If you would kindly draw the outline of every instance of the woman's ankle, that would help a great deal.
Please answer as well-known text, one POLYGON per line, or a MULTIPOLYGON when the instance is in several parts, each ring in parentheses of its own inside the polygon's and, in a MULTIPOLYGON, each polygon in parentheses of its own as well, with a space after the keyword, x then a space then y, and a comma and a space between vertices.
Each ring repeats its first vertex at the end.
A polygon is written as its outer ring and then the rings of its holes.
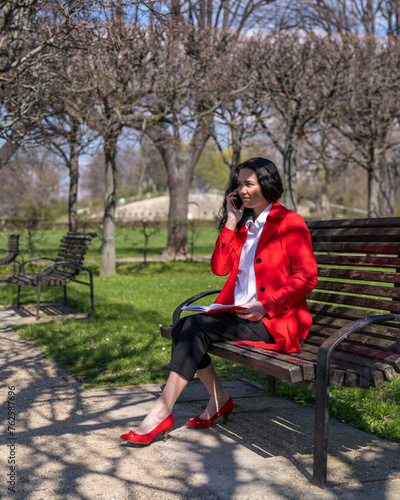
POLYGON ((216 402, 217 410, 218 410, 229 400, 230 396, 228 392, 225 389, 219 393, 216 397, 216 402))
POLYGON ((145 418, 139 426, 136 431, 139 434, 145 434, 151 431, 165 419, 172 413, 166 408, 161 407, 157 408, 153 408, 145 418))
POLYGON ((225 390, 223 394, 219 394, 216 396, 211 396, 206 408, 200 416, 200 418, 201 418, 205 419, 210 418, 224 406, 229 399, 230 397, 229 395, 225 390))

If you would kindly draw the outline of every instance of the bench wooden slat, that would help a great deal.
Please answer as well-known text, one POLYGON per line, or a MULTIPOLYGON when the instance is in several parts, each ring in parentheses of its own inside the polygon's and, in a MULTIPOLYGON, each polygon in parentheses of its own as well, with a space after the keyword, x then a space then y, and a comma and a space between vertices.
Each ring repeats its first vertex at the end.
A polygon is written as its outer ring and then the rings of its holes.
POLYGON ((395 227, 376 226, 372 228, 357 228, 353 227, 347 228, 314 228, 310 230, 312 235, 313 242, 325 241, 329 243, 340 241, 341 242, 349 242, 353 243, 366 242, 388 242, 390 241, 399 242, 400 240, 399 228, 395 227))
MULTIPOLYGON (((358 356, 362 359, 375 359, 393 367, 398 372, 400 372, 400 355, 366 347, 343 342, 337 348, 333 356, 337 356, 340 353, 347 353, 351 355, 358 356)), ((329 336, 323 337, 318 337, 312 334, 307 339, 307 347, 303 348, 309 352, 313 350, 317 351, 319 347, 329 336)), ((358 362, 356 358, 352 358, 354 362, 358 362)))
POLYGON ((303 380, 302 374, 299 366, 276 359, 269 359, 267 364, 263 354, 256 353, 247 351, 239 346, 231 345, 228 343, 216 343, 209 345, 208 353, 220 356, 222 353, 224 358, 230 361, 237 362, 248 367, 256 370, 263 374, 273 376, 282 380, 293 383, 303 380))
MULTIPOLYGON (((268 360, 270 358, 279 359, 287 363, 294 364, 300 367, 302 372, 302 378, 305 380, 310 380, 315 378, 315 363, 311 363, 307 361, 301 357, 301 353, 293 353, 289 354, 285 353, 278 353, 274 351, 266 351, 262 349, 253 346, 241 345, 240 347, 246 351, 261 354, 268 360)), ((232 342, 231 345, 235 345, 232 342)))
POLYGON ((387 311, 396 314, 400 314, 400 301, 375 299, 366 297, 339 294, 327 293, 323 293, 317 290, 318 291, 313 291, 309 296, 310 299, 316 301, 330 303, 345 304, 349 306, 373 309, 377 311, 387 311))
MULTIPOLYGON (((349 366, 356 367, 359 373, 367 369, 371 370, 371 373, 376 372, 380 372, 382 375, 381 380, 394 381, 398 376, 396 371, 391 365, 381 361, 360 356, 358 356, 339 349, 334 352, 331 362, 331 370, 346 370, 349 366)), ((317 364, 317 354, 319 345, 313 345, 310 343, 306 343, 302 353, 302 357, 310 362, 317 364)), ((341 385, 340 381, 336 381, 334 385, 341 385)), ((373 379, 370 384, 374 384, 373 379)))
POLYGON ((73 253, 79 253, 86 252, 88 248, 88 244, 75 244, 70 241, 68 241, 60 245, 59 252, 63 252, 67 251, 73 253))
POLYGON ((358 270, 344 269, 330 268, 318 267, 318 276, 321 278, 327 278, 365 281, 385 283, 400 283, 400 272, 389 272, 366 270, 358 270))
MULTIPOLYGON (((334 370, 336 371, 331 371, 330 382, 331 385, 336 385, 341 386, 352 387, 354 386, 354 378, 353 376, 349 382, 349 377, 346 377, 346 372, 338 370, 334 370), (349 385, 352 383, 353 385, 349 385)), ((381 372, 370 372, 369 376, 370 382, 370 387, 383 387, 384 383, 381 372)), ((311 390, 316 391, 316 381, 300 381, 295 385, 311 390)), ((364 383, 364 381, 368 379, 364 375, 361 380, 360 376, 360 383, 364 383)), ((362 388, 368 388, 367 386, 362 388)))
MULTIPOLYGON (((386 339, 374 337, 373 335, 369 336, 368 334, 362 332, 358 332, 353 334, 350 338, 345 340, 342 344, 344 345, 349 344, 357 346, 357 345, 377 350, 381 350, 389 353, 398 354, 399 349, 398 342, 390 339, 386 339)), ((314 324, 310 330, 310 334, 313 334, 314 337, 319 337, 325 339, 329 337, 332 332, 337 331, 333 329, 328 327, 325 328, 319 325, 314 324)))
MULTIPOLYGON (((316 315, 323 315, 329 318, 342 318, 348 320, 348 322, 354 321, 361 318, 376 315, 376 311, 372 310, 366 310, 325 303, 321 302, 317 302, 312 300, 308 300, 309 309, 313 317, 316 315)), ((395 324, 390 322, 386 322, 385 325, 397 328, 395 324)), ((379 324, 375 327, 379 328, 379 324)))
POLYGON ((399 228, 392 228, 381 226, 382 227, 368 228, 342 228, 330 229, 318 228, 310 230, 314 242, 346 242, 358 243, 369 242, 400 242, 399 228))
MULTIPOLYGON (((346 383, 346 373, 350 371, 352 374, 352 381, 356 377, 357 382, 363 384, 362 388, 377 387, 384 385, 385 380, 392 381, 396 379, 398 375, 390 365, 380 364, 363 359, 356 359, 354 355, 350 356, 337 351, 331 361, 330 374, 331 384, 338 385, 345 385, 348 381, 346 383), (369 378, 364 374, 369 373, 369 378)), ((314 362, 317 366, 317 349, 312 346, 308 346, 303 352, 304 358, 314 362)))
POLYGON ((84 260, 84 254, 81 254, 69 252, 67 252, 60 254, 59 252, 57 259, 55 260, 60 262, 65 261, 69 261, 76 262, 74 261, 80 262, 84 260))
POLYGON ((355 256, 347 255, 325 254, 315 254, 316 260, 318 265, 336 265, 344 267, 346 266, 369 267, 373 267, 400 269, 400 258, 387 256, 361 255, 355 256))
MULTIPOLYGON (((400 353, 400 345, 399 341, 400 337, 400 331, 387 328, 386 329, 372 328, 369 327, 364 330, 360 330, 352 335, 343 342, 358 343, 373 346, 396 353, 400 353), (387 330, 391 331, 390 335, 387 330)), ((318 317, 315 317, 310 332, 319 333, 323 334, 324 328, 328 328, 332 332, 339 329, 345 325, 345 320, 341 320, 340 318, 328 318, 322 316, 318 317)))
POLYGON ((368 295, 368 296, 384 298, 388 297, 394 300, 400 300, 400 289, 392 286, 382 287, 384 286, 353 283, 338 281, 329 281, 319 280, 318 284, 315 290, 337 291, 346 294, 351 294, 368 295))
POLYGON ((314 252, 344 253, 345 254, 390 254, 398 256, 399 246, 397 242, 389 243, 383 242, 379 243, 363 242, 336 242, 322 241, 313 243, 314 252))
POLYGON ((363 228, 367 227, 372 228, 385 226, 388 227, 400 228, 400 217, 383 217, 381 218, 366 218, 344 219, 320 220, 309 221, 307 225, 310 230, 318 228, 363 228))

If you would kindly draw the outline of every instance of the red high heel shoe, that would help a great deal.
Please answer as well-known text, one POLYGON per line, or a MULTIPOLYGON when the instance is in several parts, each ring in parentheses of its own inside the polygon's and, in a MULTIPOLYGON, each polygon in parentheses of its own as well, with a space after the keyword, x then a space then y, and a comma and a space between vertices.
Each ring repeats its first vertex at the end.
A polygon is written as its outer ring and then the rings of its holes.
POLYGON ((216 418, 223 416, 223 423, 226 423, 229 415, 233 409, 233 402, 231 397, 229 397, 228 401, 222 406, 220 410, 215 413, 210 419, 202 419, 198 416, 188 421, 187 424, 188 425, 195 428, 209 428, 216 418))
POLYGON ((155 436, 162 432, 163 434, 163 441, 166 442, 168 434, 174 424, 174 417, 172 413, 167 417, 156 427, 150 432, 146 434, 138 434, 131 430, 129 433, 121 435, 120 438, 131 442, 143 444, 149 444, 153 440, 155 436))

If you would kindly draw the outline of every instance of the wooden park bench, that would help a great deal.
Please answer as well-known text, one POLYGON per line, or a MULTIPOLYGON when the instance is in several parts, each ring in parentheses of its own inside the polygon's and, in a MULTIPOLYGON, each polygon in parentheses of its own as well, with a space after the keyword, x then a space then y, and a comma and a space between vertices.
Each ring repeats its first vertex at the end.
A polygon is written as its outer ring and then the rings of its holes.
POLYGON ((67 304, 67 291, 66 287, 69 282, 79 283, 90 287, 91 313, 91 317, 94 318, 94 305, 93 282, 92 271, 83 265, 84 257, 93 238, 97 236, 96 233, 87 233, 69 232, 62 238, 56 259, 45 257, 36 257, 28 260, 20 264, 18 273, 9 278, 6 282, 18 285, 17 300, 17 308, 20 308, 20 289, 30 286, 37 286, 37 294, 36 319, 39 319, 40 296, 42 286, 64 286, 64 303, 67 304), (24 272, 26 266, 35 261, 54 261, 50 264, 45 266, 37 273, 28 274, 24 272), (89 276, 89 282, 81 281, 77 279, 82 270, 86 271, 89 276))
POLYGON ((23 258, 19 251, 19 239, 20 235, 16 234, 11 234, 8 238, 8 249, 0 249, 1 253, 5 252, 4 256, 0 258, 0 265, 5 266, 9 266, 7 265, 13 264, 15 273, 15 265, 17 257, 19 256, 23 262, 23 258))
MULTIPOLYGON (((268 387, 273 394, 276 378, 316 391, 314 443, 313 483, 320 487, 326 487, 327 471, 327 431, 329 416, 329 390, 330 384, 364 388, 381 386, 387 381, 394 381, 400 371, 400 240, 400 218, 355 219, 308 222, 318 266, 319 281, 316 289, 306 298, 313 318, 313 324, 301 352, 289 354, 278 353, 247 346, 236 346, 234 342, 218 343, 209 346, 209 353, 254 369, 268 376, 268 387)), ((186 300, 178 306, 173 314, 173 324, 179 319, 182 307, 208 295, 220 292, 215 290, 201 293, 186 300)), ((166 338, 171 338, 171 327, 161 327, 161 335, 166 338)))

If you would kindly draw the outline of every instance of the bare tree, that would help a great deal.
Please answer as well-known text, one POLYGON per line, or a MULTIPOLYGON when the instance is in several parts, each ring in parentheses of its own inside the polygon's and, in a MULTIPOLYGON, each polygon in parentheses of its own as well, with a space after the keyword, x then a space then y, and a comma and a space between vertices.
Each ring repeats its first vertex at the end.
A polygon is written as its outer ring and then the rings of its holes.
POLYGON ((168 183, 167 171, 166 171, 163 160, 158 150, 150 140, 146 136, 141 134, 140 141, 140 165, 141 165, 139 177, 136 181, 137 185, 137 194, 142 196, 144 189, 147 191, 155 191, 166 190, 168 183))
POLYGON ((343 75, 346 91, 340 94, 340 102, 341 112, 334 123, 336 128, 347 141, 346 149, 341 149, 341 154, 364 169, 368 176, 368 216, 373 217, 384 215, 381 201, 382 189, 381 180, 384 166, 383 157, 388 150, 398 145, 398 135, 393 133, 398 123, 398 99, 400 88, 400 76, 397 69, 399 63, 397 45, 393 44, 382 45, 373 37, 355 37, 346 39, 347 46, 353 45, 353 58, 350 72, 343 75))
POLYGON ((146 74, 146 37, 144 31, 130 19, 130 2, 123 4, 119 2, 115 4, 110 4, 95 26, 87 30, 87 56, 80 60, 82 73, 86 82, 86 92, 90 96, 92 112, 88 122, 89 126, 102 137, 105 165, 105 182, 102 257, 100 276, 116 274, 115 258, 115 213, 116 207, 118 142, 127 116, 138 112, 138 100, 145 95, 145 89, 141 85, 135 86, 132 82, 130 75, 140 73, 140 83, 144 82, 146 74))
POLYGON ((51 117, 47 117, 42 120, 41 125, 37 128, 36 143, 41 144, 47 149, 51 151, 63 161, 69 172, 68 211, 69 231, 78 231, 78 219, 77 214, 79 171, 79 157, 88 151, 92 142, 96 139, 96 134, 92 132, 81 123, 82 119, 80 120, 61 111, 51 117))
POLYGON ((225 164, 229 167, 231 172, 240 162, 244 145, 250 139, 255 136, 259 128, 258 122, 254 117, 254 88, 256 84, 256 73, 248 63, 246 54, 248 41, 246 37, 239 39, 230 45, 230 51, 221 62, 226 69, 221 75, 225 91, 221 93, 221 98, 215 113, 214 120, 216 125, 213 137, 225 164))
POLYGON ((104 200, 105 182, 104 173, 105 175, 104 167, 105 163, 103 150, 96 152, 81 168, 82 173, 81 176, 81 181, 80 185, 82 189, 84 198, 88 200, 89 209, 94 205, 96 206, 104 200))
POLYGON ((192 28, 172 25, 153 29, 146 33, 147 50, 144 69, 138 65, 131 72, 130 78, 132 90, 139 88, 144 92, 144 97, 138 101, 134 93, 136 109, 125 117, 125 125, 144 132, 159 152, 168 174, 168 185, 170 196, 168 239, 165 255, 171 258, 187 256, 187 221, 189 189, 195 165, 204 146, 213 131, 212 114, 217 96, 218 83, 217 72, 217 62, 219 51, 226 48, 225 35, 221 35, 222 40, 215 35, 205 31, 199 32, 192 28))
POLYGON ((387 26, 387 33, 390 38, 395 37, 399 37, 400 21, 400 0, 383 0, 381 8, 382 12, 382 17, 386 20, 387 26))
POLYGON ((263 38, 255 37, 247 47, 249 64, 257 72, 256 85, 254 92, 254 112, 263 129, 269 136, 282 157, 284 184, 285 189, 284 202, 287 207, 295 209, 297 204, 296 195, 297 156, 300 143, 311 127, 323 114, 335 99, 343 72, 347 71, 348 60, 339 41, 330 37, 319 37, 313 34, 305 36, 284 32, 279 32, 263 38))
POLYGON ((310 33, 316 30, 322 30, 328 34, 336 33, 344 35, 352 33, 367 34, 372 34, 387 29, 387 14, 390 9, 384 4, 390 2, 393 11, 393 5, 398 0, 301 0, 294 2, 286 2, 286 28, 301 28, 306 30, 310 33))
POLYGON ((220 96, 226 91, 221 84, 224 79, 220 76, 227 68, 222 62, 231 49, 231 42, 238 38, 245 27, 253 26, 257 21, 257 15, 267 8, 271 1, 244 2, 240 0, 231 3, 223 0, 214 3, 201 0, 197 2, 186 2, 177 0, 163 6, 168 15, 164 18, 155 16, 152 31, 153 36, 162 34, 156 30, 159 22, 163 28, 161 42, 153 37, 153 43, 159 47, 153 52, 158 64, 154 66, 154 72, 147 66, 153 80, 160 84, 157 94, 152 101, 148 100, 147 104, 151 119, 147 116, 137 121, 137 115, 127 125, 142 130, 153 142, 161 154, 168 173, 168 183, 170 195, 168 238, 164 256, 171 258, 184 257, 188 256, 188 225, 187 221, 189 188, 195 166, 202 151, 208 140, 214 133, 213 113, 219 104, 220 96), (165 26, 165 18, 169 22, 165 26))
POLYGON ((1 108, 0 129, 0 136, 11 144, 5 143, 0 150, 0 169, 15 152, 23 139, 48 113, 46 105, 52 83, 48 70, 48 65, 63 56, 66 46, 76 46, 76 38, 71 38, 77 27, 82 25, 91 15, 94 2, 87 0, 72 2, 68 0, 16 0, 12 2, 0 0, 0 104, 1 108))
POLYGON ((38 222, 45 223, 49 209, 57 203, 59 198, 59 189, 61 174, 61 167, 50 153, 41 148, 34 148, 27 151, 21 149, 12 159, 0 172, 0 182, 2 186, 2 195, 0 201, 0 216, 16 217, 24 215, 24 206, 27 211, 29 206, 36 214, 36 218, 38 222))
POLYGON ((332 214, 330 204, 329 189, 331 178, 332 166, 334 162, 334 157, 332 145, 332 128, 328 125, 327 127, 324 122, 319 121, 314 132, 307 135, 305 143, 303 145, 304 150, 300 154, 303 158, 303 160, 309 163, 314 182, 316 189, 316 212, 317 216, 323 219, 330 219, 332 214))

